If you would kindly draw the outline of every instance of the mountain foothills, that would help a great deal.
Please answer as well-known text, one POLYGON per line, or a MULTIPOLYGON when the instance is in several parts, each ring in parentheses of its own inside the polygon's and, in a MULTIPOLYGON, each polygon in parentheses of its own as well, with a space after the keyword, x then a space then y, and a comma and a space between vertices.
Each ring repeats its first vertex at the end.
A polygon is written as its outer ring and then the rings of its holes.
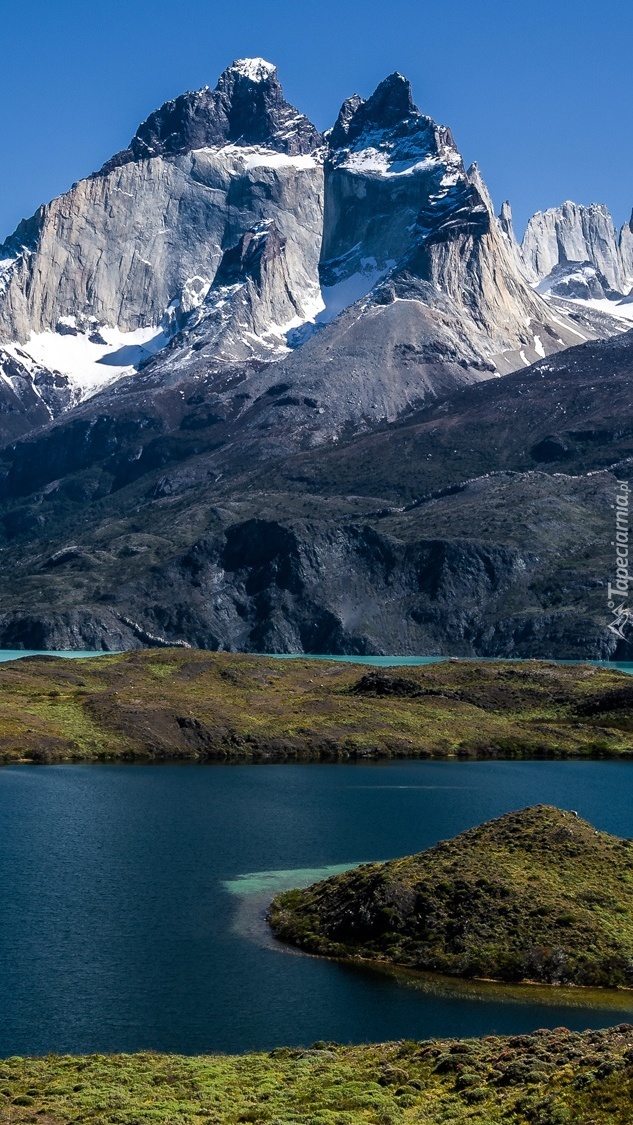
POLYGON ((521 758, 566 757, 630 759, 633 754, 631 719, 633 684, 624 672, 588 664, 440 661, 406 670, 406 676, 375 670, 363 673, 354 663, 304 659, 288 660, 242 653, 214 653, 174 648, 166 650, 142 650, 72 661, 44 654, 0 664, 2 723, 0 727, 0 763, 32 762, 183 759, 195 761, 340 761, 400 758, 521 758))
POLYGON ((121 153, 21 225, 0 249, 0 539, 5 580, 0 595, 0 645, 121 649, 170 643, 251 651, 408 652, 609 658, 630 655, 629 642, 608 629, 606 586, 613 574, 611 508, 633 452, 629 387, 633 353, 633 226, 616 233, 606 209, 572 204, 534 216, 519 246, 507 204, 497 219, 477 165, 466 169, 450 132, 416 109, 407 80, 394 73, 366 100, 350 97, 325 135, 285 100, 273 65, 250 58, 227 67, 216 87, 182 95, 152 114, 121 153))

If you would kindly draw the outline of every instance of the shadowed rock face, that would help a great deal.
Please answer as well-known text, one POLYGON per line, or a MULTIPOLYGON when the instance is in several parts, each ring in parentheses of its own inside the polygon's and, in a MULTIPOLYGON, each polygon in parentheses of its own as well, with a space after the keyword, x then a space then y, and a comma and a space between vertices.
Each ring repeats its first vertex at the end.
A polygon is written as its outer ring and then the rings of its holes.
POLYGON ((33 428, 46 425, 56 416, 70 408, 76 402, 72 387, 67 377, 43 367, 17 346, 7 350, 0 346, 0 441, 4 443, 16 439, 33 428))
POLYGON ((140 127, 128 147, 105 164, 99 175, 103 175, 122 164, 158 156, 182 154, 198 149, 234 144, 240 146, 263 146, 288 155, 311 153, 323 143, 322 137, 308 119, 285 100, 275 67, 261 59, 237 60, 223 72, 214 91, 208 88, 184 94, 155 111, 140 127))
MULTIPOLYGON (((333 150, 352 145, 366 131, 391 129, 406 122, 412 115, 419 117, 419 112, 414 104, 410 83, 400 74, 396 72, 383 81, 369 99, 364 100, 355 94, 343 103, 336 122, 328 137, 330 146, 333 150)), ((432 124, 431 119, 425 118, 428 125, 432 124)))
MULTIPOLYGON (((123 615, 150 634, 206 647, 256 651, 485 655, 631 659, 633 645, 609 632, 605 590, 612 564, 607 529, 618 479, 626 478, 633 451, 633 429, 624 422, 630 393, 632 335, 574 350, 523 372, 463 389, 401 423, 281 458, 278 442, 319 408, 299 386, 279 381, 241 418, 221 411, 229 399, 201 383, 184 399, 181 385, 117 404, 104 398, 98 420, 76 411, 70 421, 8 451, 0 527, 4 577, 0 600, 0 639, 7 648, 46 639, 45 647, 73 647, 83 635, 85 647, 134 647, 139 639, 120 624, 123 615), (262 453, 261 434, 270 443, 267 463, 253 460, 262 453)), ((243 393, 244 381, 233 383, 233 398, 243 393)))

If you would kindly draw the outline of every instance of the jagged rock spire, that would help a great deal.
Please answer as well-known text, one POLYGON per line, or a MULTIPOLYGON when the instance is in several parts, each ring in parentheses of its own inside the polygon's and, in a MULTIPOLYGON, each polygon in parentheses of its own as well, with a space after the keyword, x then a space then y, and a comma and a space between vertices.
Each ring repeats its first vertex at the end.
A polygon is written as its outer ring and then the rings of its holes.
POLYGON ((509 201, 504 201, 497 219, 497 225, 503 239, 508 250, 512 256, 514 263, 518 270, 523 274, 525 273, 525 268, 521 251, 514 229, 512 208, 509 201))
POLYGON ((633 210, 631 216, 629 223, 625 223, 620 233, 619 242, 619 250, 624 278, 624 289, 633 292, 633 210))
POLYGON ((491 216, 495 214, 492 199, 477 162, 473 162, 466 172, 466 175, 470 183, 475 187, 491 216))
POLYGON ((394 72, 381 82, 369 99, 365 101, 355 94, 344 102, 335 125, 329 136, 331 146, 335 148, 353 143, 367 128, 390 129, 412 115, 419 115, 419 111, 413 102, 411 86, 408 80, 398 72, 394 72))
POLYGON ((515 236, 513 224, 513 215, 511 205, 509 201, 504 201, 502 204, 499 216, 499 225, 504 234, 513 240, 515 240, 515 236))

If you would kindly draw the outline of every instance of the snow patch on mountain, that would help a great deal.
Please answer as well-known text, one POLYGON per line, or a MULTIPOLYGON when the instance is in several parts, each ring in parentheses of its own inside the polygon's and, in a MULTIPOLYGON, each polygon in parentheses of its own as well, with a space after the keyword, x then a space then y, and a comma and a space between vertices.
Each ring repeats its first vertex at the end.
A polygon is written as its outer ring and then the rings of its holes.
POLYGON ((343 146, 331 156, 332 163, 336 168, 358 175, 391 178, 429 174, 439 172, 445 186, 454 185, 464 173, 462 158, 452 142, 442 137, 442 130, 422 114, 417 112, 395 129, 366 129, 348 146, 343 146))
MULTIPOLYGON (((413 152, 410 157, 393 157, 393 150, 386 146, 382 148, 370 146, 359 149, 352 149, 344 153, 336 166, 350 172, 362 175, 375 175, 388 178, 407 176, 428 172, 445 165, 447 161, 438 157, 425 154, 420 158, 420 152, 413 152)), ((454 175, 461 171, 461 160, 456 160, 453 153, 453 157, 454 175)))
POLYGON ((141 364, 166 345, 170 337, 166 330, 153 326, 125 333, 114 327, 94 323, 83 330, 78 328, 76 318, 68 316, 60 319, 57 331, 31 333, 29 340, 23 344, 5 345, 6 352, 23 361, 27 356, 39 367, 62 375, 67 379, 76 401, 84 400, 118 379, 135 373, 141 364))
POLYGON ((592 262, 574 263, 570 262, 557 265, 549 275, 535 285, 536 291, 547 300, 558 298, 577 306, 628 322, 633 322, 633 300, 632 296, 624 297, 611 289, 605 277, 592 262))
MULTIPOLYGON (((360 259, 359 269, 351 275, 343 275, 340 280, 321 285, 320 292, 304 322, 292 328, 287 334, 288 345, 293 349, 302 345, 318 329, 333 322, 339 315, 362 299, 369 296, 372 290, 396 267, 396 259, 387 260, 380 268, 374 256, 360 259)), ((328 275, 331 279, 335 275, 330 262, 328 275)), ((352 251, 358 251, 358 245, 352 251)))
POLYGON ((214 151, 226 156, 235 157, 245 172, 258 168, 288 169, 292 168, 303 170, 316 168, 319 163, 312 155, 308 154, 289 155, 263 148, 251 147, 243 147, 235 145, 225 145, 213 150, 205 149, 193 151, 204 152, 214 151))
POLYGON ((353 274, 344 278, 340 281, 330 285, 322 285, 321 291, 324 307, 319 313, 316 319, 317 324, 330 322, 344 310, 369 294, 374 287, 396 266, 396 261, 392 259, 385 262, 382 268, 379 268, 375 257, 361 258, 359 270, 353 274))
POLYGON ((575 302, 587 308, 633 323, 633 298, 629 296, 616 301, 607 299, 588 299, 575 302))
POLYGON ((254 82, 262 82, 268 80, 276 74, 276 67, 269 62, 259 57, 235 60, 229 69, 254 82))

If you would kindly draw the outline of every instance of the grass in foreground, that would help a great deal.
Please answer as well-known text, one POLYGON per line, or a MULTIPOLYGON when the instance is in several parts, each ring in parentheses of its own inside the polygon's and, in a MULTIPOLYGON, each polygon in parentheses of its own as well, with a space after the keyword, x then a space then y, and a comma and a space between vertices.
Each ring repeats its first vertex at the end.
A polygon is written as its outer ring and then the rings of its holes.
POLYGON ((600 832, 574 814, 544 805, 505 815, 413 856, 384 863, 367 864, 300 890, 287 891, 277 896, 270 907, 270 923, 277 936, 316 954, 369 959, 459 976, 602 987, 633 986, 633 841, 600 832))
POLYGON ((175 649, 137 651, 81 661, 34 657, 0 665, 0 762, 172 758, 246 760, 371 757, 440 757, 629 756, 633 754, 633 680, 619 671, 588 665, 454 661, 406 669, 406 676, 390 671, 365 673, 360 666, 308 659, 282 661, 269 657, 175 649))
POLYGON ((430 1125, 471 1123, 495 1125, 630 1125, 633 1090, 633 1026, 626 1024, 604 1031, 573 1033, 563 1028, 507 1038, 406 1042, 354 1047, 318 1044, 307 1050, 280 1048, 268 1054, 187 1058, 146 1053, 128 1056, 51 1057, 42 1059, 13 1058, 0 1063, 0 1123, 38 1122, 42 1125, 203 1125, 235 1125, 245 1122, 273 1125, 430 1125))

